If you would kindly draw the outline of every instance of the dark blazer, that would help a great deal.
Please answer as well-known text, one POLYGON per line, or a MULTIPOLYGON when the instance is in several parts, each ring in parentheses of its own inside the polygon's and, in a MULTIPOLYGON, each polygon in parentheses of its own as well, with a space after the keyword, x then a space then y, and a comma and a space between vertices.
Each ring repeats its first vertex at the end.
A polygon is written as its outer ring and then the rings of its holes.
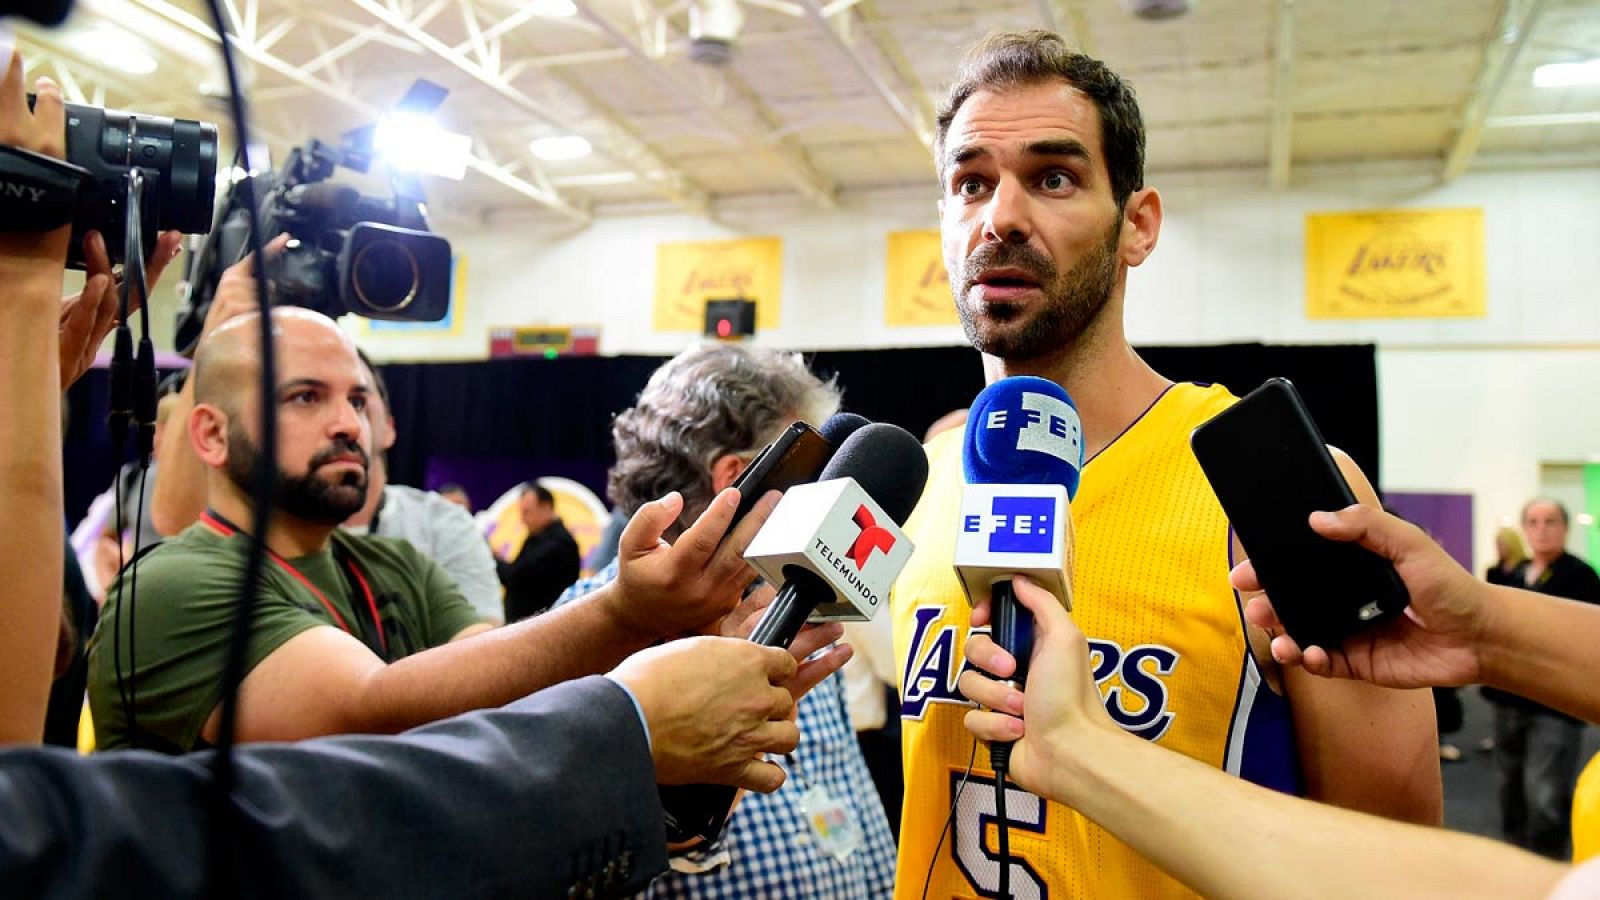
POLYGON ((665 834, 646 736, 633 701, 617 684, 596 676, 552 687, 506 707, 459 716, 394 737, 346 736, 239 748, 235 828, 218 832, 206 812, 209 753, 175 757, 135 751, 107 752, 86 759, 68 750, 32 748, 0 751, 0 882, 7 897, 201 897, 206 849, 216 834, 225 834, 234 864, 219 893, 232 897, 362 897, 371 898, 623 896, 637 892, 666 867, 665 834))
POLYGON ((507 624, 535 615, 549 608, 565 589, 576 582, 580 569, 580 555, 575 540, 557 518, 537 534, 529 537, 523 545, 516 559, 510 562, 498 561, 497 566, 501 583, 505 586, 504 609, 507 624))

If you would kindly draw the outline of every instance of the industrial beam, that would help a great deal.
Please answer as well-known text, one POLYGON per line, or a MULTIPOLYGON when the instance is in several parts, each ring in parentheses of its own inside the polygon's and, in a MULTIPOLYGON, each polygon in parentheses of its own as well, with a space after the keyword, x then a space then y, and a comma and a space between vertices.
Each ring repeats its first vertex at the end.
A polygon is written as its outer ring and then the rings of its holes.
POLYGON ((1600 124, 1600 111, 1521 115, 1492 117, 1487 120, 1486 128, 1508 128, 1541 127, 1600 124))
POLYGON ((1293 81, 1294 77, 1294 0, 1278 0, 1276 7, 1277 20, 1273 52, 1268 160, 1269 182, 1274 189, 1282 190, 1288 187, 1290 178, 1294 113, 1293 81))
MULTIPOLYGON (((228 38, 238 52, 256 64, 341 104, 366 118, 376 118, 381 111, 378 107, 361 100, 343 88, 307 73, 294 64, 252 46, 231 33, 228 38)), ((508 172, 505 168, 475 154, 467 162, 472 170, 577 222, 587 224, 591 218, 588 211, 547 188, 541 188, 508 172)), ((210 24, 165 0, 132 0, 133 4, 205 40, 215 43, 221 40, 210 24)))
POLYGON ((1078 52, 1094 57, 1096 53, 1088 27, 1081 0, 1035 0, 1038 11, 1047 28, 1063 36, 1078 52))
MULTIPOLYGON (((800 0, 805 14, 828 39, 830 44, 845 57, 895 116, 926 150, 931 151, 933 145, 932 116, 924 101, 921 109, 913 109, 904 102, 899 94, 867 61, 856 49, 844 32, 844 27, 852 13, 848 7, 840 10, 836 16, 830 17, 819 0, 800 0)), ((889 59, 892 54, 903 59, 897 48, 885 47, 893 41, 886 36, 871 34, 869 38, 882 58, 889 59)))
POLYGON ((1498 20, 1485 49, 1483 63, 1472 94, 1462 110, 1460 127, 1445 160, 1441 175, 1443 181, 1454 180, 1466 171, 1477 151, 1490 113, 1529 39, 1547 0, 1504 0, 1498 20))
MULTIPOLYGON (((354 5, 437 56, 515 105, 553 127, 565 128, 569 118, 539 102, 511 84, 501 71, 469 57, 464 52, 446 44, 394 9, 375 0, 347 0, 354 5)), ((614 155, 617 161, 631 171, 673 171, 672 167, 639 142, 625 123, 591 108, 590 112, 617 133, 625 136, 636 145, 614 155)), ((672 180, 648 182, 667 198, 693 213, 703 213, 709 205, 704 193, 693 186, 687 177, 679 173, 672 180)))
MULTIPOLYGON (((773 140, 768 136, 780 129, 777 118, 767 109, 753 90, 730 74, 726 74, 725 83, 755 112, 768 134, 758 134, 730 113, 726 107, 712 101, 666 66, 646 45, 598 11, 593 0, 574 0, 581 15, 601 29, 616 44, 626 50, 635 63, 665 90, 705 112, 724 130, 744 143, 748 149, 777 163, 788 180, 805 196, 820 207, 831 209, 836 206, 835 189, 830 180, 816 168, 802 148, 790 140, 773 140)), ((665 20, 658 16, 656 20, 656 33, 664 36, 665 20)))

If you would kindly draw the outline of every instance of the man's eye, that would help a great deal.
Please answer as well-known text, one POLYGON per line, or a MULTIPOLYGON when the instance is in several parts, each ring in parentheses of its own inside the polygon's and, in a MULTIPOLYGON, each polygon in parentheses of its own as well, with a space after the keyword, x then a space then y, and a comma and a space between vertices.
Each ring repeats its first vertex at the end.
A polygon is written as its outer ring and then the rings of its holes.
POLYGON ((956 191, 960 196, 975 196, 981 192, 984 186, 982 181, 974 177, 964 178, 957 182, 956 191))
POLYGON ((1066 173, 1060 172, 1053 172, 1044 176, 1041 182, 1041 186, 1050 191, 1058 191, 1067 189, 1072 186, 1072 180, 1066 173))
POLYGON ((368 399, 364 396, 351 397, 351 403, 354 409, 359 412, 367 410, 368 404, 368 399))
POLYGON ((315 401, 316 397, 314 392, 308 391, 298 391, 290 394, 287 399, 289 403, 299 405, 308 405, 315 401))

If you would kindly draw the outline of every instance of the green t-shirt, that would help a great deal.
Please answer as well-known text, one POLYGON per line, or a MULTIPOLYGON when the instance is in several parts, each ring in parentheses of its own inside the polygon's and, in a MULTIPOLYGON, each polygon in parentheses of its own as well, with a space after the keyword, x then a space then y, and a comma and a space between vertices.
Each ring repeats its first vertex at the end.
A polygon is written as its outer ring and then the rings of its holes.
MULTIPOLYGON (((174 753, 187 752, 202 744, 201 728, 222 699, 222 680, 248 548, 248 538, 241 534, 226 536, 202 521, 138 559, 136 585, 124 575, 110 587, 98 630, 89 645, 88 693, 99 749, 134 746, 118 684, 118 669, 133 692, 131 702, 142 748, 174 753), (121 609, 120 663, 114 639, 121 609), (134 660, 130 670, 130 633, 134 660)), ((286 561, 293 571, 269 556, 263 569, 246 662, 247 673, 296 634, 320 626, 340 627, 313 591, 295 576, 295 571, 316 586, 359 640, 371 618, 365 594, 340 560, 351 561, 369 586, 382 623, 389 662, 445 643, 479 619, 443 570, 404 540, 334 532, 330 549, 286 561)), ((369 623, 367 645, 379 644, 369 623)))

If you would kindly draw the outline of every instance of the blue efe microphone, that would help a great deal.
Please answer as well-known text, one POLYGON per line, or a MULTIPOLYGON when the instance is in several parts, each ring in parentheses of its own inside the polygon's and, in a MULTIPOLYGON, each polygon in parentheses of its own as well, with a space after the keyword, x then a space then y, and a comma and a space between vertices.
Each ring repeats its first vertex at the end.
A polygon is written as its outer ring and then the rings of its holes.
POLYGON ((1033 618, 1016 602, 1011 578, 1023 573, 1070 605, 1072 537, 1069 503, 1078 486, 1083 460, 1082 426, 1075 405, 1062 387, 1042 377, 1018 376, 997 380, 978 395, 971 408, 964 436, 963 461, 965 480, 954 564, 971 603, 987 595, 992 601, 992 638, 1017 659, 1016 683, 1024 683, 1032 648, 1033 618))

